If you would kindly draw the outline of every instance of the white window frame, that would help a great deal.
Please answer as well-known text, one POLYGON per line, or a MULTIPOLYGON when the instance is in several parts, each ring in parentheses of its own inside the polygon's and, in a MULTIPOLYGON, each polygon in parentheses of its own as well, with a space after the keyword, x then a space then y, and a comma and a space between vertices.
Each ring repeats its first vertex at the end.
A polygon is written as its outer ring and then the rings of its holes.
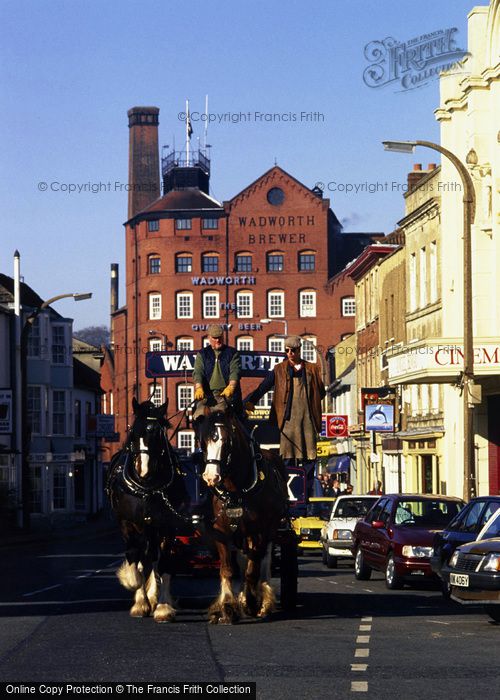
MULTIPOLYGON (((44 435, 44 387, 40 385, 31 385, 31 384, 27 386, 28 391, 28 395, 27 400, 29 405, 30 396, 29 398, 30 390, 38 390, 38 397, 36 397, 37 401, 39 398, 39 431, 32 429, 32 435, 44 435)), ((27 409, 29 414, 29 408, 27 404, 27 409)))
POLYGON ((409 261, 409 311, 415 311, 417 307, 417 287, 416 264, 416 253, 411 253, 409 261))
POLYGON ((433 240, 430 244, 429 257, 430 255, 429 264, 430 290, 430 298, 429 300, 432 304, 438 300, 438 290, 437 267, 437 242, 433 240))
POLYGON ((175 229, 178 230, 192 230, 192 218, 177 218, 179 219, 175 219, 175 229))
POLYGON ((186 449, 191 452, 193 452, 195 448, 195 435, 194 431, 190 430, 182 430, 178 432, 177 439, 177 447, 181 449, 186 449), (183 445, 183 442, 188 443, 183 445))
POLYGON ((301 338, 301 356, 303 359, 312 363, 316 363, 317 359, 317 351, 315 346, 317 346, 317 340, 316 336, 309 335, 301 338), (312 343, 313 345, 308 344, 312 343))
POLYGON ((281 337, 273 336, 269 337, 267 343, 269 352, 275 352, 284 353, 285 349, 285 338, 281 337))
MULTIPOLYGON (((161 385, 157 384, 151 397, 151 402, 157 407, 161 406, 163 402, 163 393, 161 385)), ((150 396, 152 392, 154 384, 150 384, 149 390, 150 396)))
POLYGON ((194 384, 178 384, 176 388, 177 402, 177 410, 183 410, 193 402, 194 398, 194 384))
POLYGON ((237 351, 253 351, 254 347, 254 338, 250 336, 242 336, 237 338, 236 345, 237 351))
MULTIPOLYGON (((50 434, 54 436, 68 436, 68 418, 70 417, 70 413, 68 410, 68 400, 67 391, 63 389, 52 389, 50 393, 50 424, 51 430, 50 434), (54 395, 56 392, 64 395, 64 402, 63 413, 64 417, 63 432, 54 432, 54 412, 55 404, 54 395)), ((71 415, 73 413, 71 410, 71 415)))
POLYGON ((317 295, 315 290, 311 289, 301 290, 299 293, 299 313, 300 317, 316 317, 316 301, 317 295))
POLYGON ((179 319, 184 318, 193 319, 193 292, 182 291, 184 292, 176 292, 176 317, 179 319), (187 299, 189 299, 189 304, 187 305, 180 303, 187 299), (181 310, 183 312, 181 315, 181 310))
POLYGON ((51 364, 56 365, 63 365, 67 364, 68 353, 66 325, 58 323, 57 324, 53 323, 50 327, 51 337, 51 364), (58 357, 54 359, 56 347, 62 356, 62 360, 58 357), (57 339, 56 333, 61 330, 61 336, 57 339), (63 342, 56 343, 55 340, 60 340, 63 342))
POLYGON ((218 291, 209 290, 202 293, 202 306, 203 318, 219 318, 220 314, 220 296, 218 291))
POLYGON ((149 351, 152 352, 158 352, 162 351, 163 347, 162 339, 158 338, 152 338, 150 339, 149 340, 149 351))
POLYGON ((272 404, 272 401, 274 393, 274 389, 270 389, 255 405, 256 407, 263 408, 271 408, 272 404))
POLYGON ((356 302, 354 296, 351 296, 342 298, 342 307, 341 312, 343 317, 354 317, 356 314, 356 302))
POLYGON ((148 275, 152 275, 161 274, 161 256, 158 254, 150 254, 148 257, 148 275), (152 271, 152 261, 154 260, 158 260, 159 261, 158 266, 158 270, 152 271))
POLYGON ((426 306, 428 302, 427 289, 427 270, 426 249, 425 245, 419 249, 419 304, 421 309, 426 306))
POLYGON ((162 316, 162 300, 161 293, 155 292, 151 292, 148 296, 149 320, 160 320, 162 316))
POLYGON ((249 291, 238 291, 236 294, 236 314, 237 318, 253 318, 253 293, 249 291))
POLYGON ((272 290, 268 292, 267 296, 268 318, 283 318, 285 315, 285 295, 284 291, 280 290, 272 290), (280 312, 278 313, 272 308, 277 306, 277 300, 279 299, 280 312))
POLYGON ((194 351, 194 339, 189 337, 180 337, 182 338, 177 338, 176 343, 176 349, 182 351, 194 351))

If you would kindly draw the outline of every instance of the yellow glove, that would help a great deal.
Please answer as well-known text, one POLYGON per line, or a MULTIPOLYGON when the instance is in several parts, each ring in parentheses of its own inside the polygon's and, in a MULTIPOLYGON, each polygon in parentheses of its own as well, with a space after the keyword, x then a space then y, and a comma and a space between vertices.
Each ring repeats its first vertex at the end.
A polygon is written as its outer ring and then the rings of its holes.
POLYGON ((221 393, 220 395, 228 399, 229 399, 233 396, 235 389, 234 385, 228 384, 221 393))
POLYGON ((248 401, 247 403, 246 401, 244 405, 247 415, 251 415, 255 410, 255 405, 252 403, 248 401))
POLYGON ((200 387, 195 390, 194 398, 198 401, 203 400, 205 397, 205 393, 202 387, 200 387))

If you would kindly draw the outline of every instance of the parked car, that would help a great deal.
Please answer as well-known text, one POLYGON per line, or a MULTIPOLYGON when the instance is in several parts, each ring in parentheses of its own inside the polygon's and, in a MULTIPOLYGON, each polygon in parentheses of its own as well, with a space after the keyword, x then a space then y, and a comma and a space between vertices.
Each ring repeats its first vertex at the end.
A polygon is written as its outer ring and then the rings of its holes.
POLYGON ((441 572, 444 581, 450 585, 452 599, 463 604, 472 604, 483 603, 486 611, 495 621, 500 622, 500 508, 495 513, 482 529, 477 540, 457 547, 449 562, 443 564, 441 572))
POLYGON ((441 579, 443 583, 443 593, 447 598, 450 592, 449 585, 441 578, 441 567, 449 561, 456 548, 460 545, 477 540, 479 533, 490 518, 500 507, 500 495, 498 496, 483 496, 472 499, 449 524, 442 532, 436 534, 433 544, 434 553, 431 558, 431 568, 441 579))
POLYGON ((315 550, 319 550, 323 547, 320 542, 321 531, 324 524, 329 518, 334 497, 310 497, 306 506, 306 515, 292 519, 292 525, 299 539, 298 544, 299 549, 305 550, 308 549, 315 550))
POLYGON ((366 516, 356 524, 353 534, 353 551, 355 558, 354 572, 357 580, 366 580, 370 578, 372 569, 385 572, 386 586, 390 589, 401 588, 410 578, 429 578, 435 576, 430 567, 430 558, 433 552, 432 543, 436 532, 443 530, 462 508, 464 503, 461 499, 445 496, 429 495, 392 494, 380 497, 366 516))
POLYGON ((352 532, 358 520, 365 516, 380 496, 374 495, 340 495, 335 500, 332 507, 329 521, 322 528, 320 540, 322 547, 322 555, 323 563, 329 568, 337 568, 338 558, 352 558, 352 532))

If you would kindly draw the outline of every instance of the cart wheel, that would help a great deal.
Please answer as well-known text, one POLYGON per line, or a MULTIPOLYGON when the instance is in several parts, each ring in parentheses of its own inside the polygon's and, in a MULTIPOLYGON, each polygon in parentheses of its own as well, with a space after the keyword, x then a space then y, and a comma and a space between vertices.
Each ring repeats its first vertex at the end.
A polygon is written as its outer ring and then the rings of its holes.
POLYGON ((284 540, 281 544, 280 571, 280 594, 281 608, 285 610, 292 610, 296 608, 297 602, 298 576, 298 562, 296 541, 292 538, 284 540))

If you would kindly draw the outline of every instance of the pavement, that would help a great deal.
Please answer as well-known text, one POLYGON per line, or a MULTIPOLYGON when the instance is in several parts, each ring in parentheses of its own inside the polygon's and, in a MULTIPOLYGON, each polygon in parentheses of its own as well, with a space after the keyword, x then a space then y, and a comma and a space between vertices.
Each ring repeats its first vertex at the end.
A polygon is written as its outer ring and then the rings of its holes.
POLYGON ((98 513, 91 516, 64 516, 53 519, 49 522, 38 522, 34 517, 28 531, 14 530, 4 531, 0 536, 0 549, 19 547, 30 544, 58 540, 92 539, 99 535, 118 531, 118 525, 109 508, 104 508, 98 513))

